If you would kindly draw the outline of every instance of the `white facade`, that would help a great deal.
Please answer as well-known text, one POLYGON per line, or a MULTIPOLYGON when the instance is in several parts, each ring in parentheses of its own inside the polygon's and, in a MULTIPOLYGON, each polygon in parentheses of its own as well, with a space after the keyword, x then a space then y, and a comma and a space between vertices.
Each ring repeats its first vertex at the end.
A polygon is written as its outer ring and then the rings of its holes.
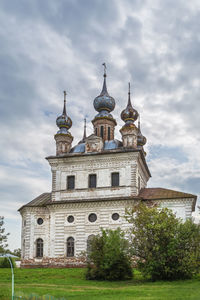
MULTIPOLYGON (((52 171, 52 185, 51 202, 44 207, 38 206, 26 206, 21 209, 22 219, 22 255, 24 260, 29 265, 34 263, 41 264, 44 259, 62 259, 63 264, 72 259, 67 257, 67 240, 70 236, 74 238, 74 257, 79 257, 81 253, 87 250, 87 242, 88 236, 100 233, 100 228, 105 228, 115 229, 119 227, 123 230, 128 229, 129 225, 124 217, 126 207, 130 208, 138 201, 139 187, 138 185, 140 180, 140 189, 144 189, 149 178, 149 174, 146 165, 143 161, 141 151, 118 152, 103 154, 81 155, 68 154, 64 157, 52 157, 48 158, 52 171), (39 237, 43 240, 43 258, 36 258, 36 242, 39 237), (88 178, 89 174, 97 174, 97 184, 96 188, 88 188, 88 178), (114 171, 119 173, 119 187, 111 187, 111 175, 114 171), (67 190, 67 176, 75 175, 75 188, 72 190, 67 190), (94 222, 90 222, 88 218, 91 213, 95 213, 98 219, 94 222), (112 214, 117 213, 121 216, 118 220, 112 220, 112 214), (73 216, 74 220, 71 224, 67 220, 69 216, 73 216), (43 218, 43 222, 40 226, 37 222, 39 218, 43 218)), ((162 207, 167 207, 171 209, 180 217, 184 220, 191 217, 194 204, 194 198, 189 198, 169 199, 160 199, 154 200, 162 207)))

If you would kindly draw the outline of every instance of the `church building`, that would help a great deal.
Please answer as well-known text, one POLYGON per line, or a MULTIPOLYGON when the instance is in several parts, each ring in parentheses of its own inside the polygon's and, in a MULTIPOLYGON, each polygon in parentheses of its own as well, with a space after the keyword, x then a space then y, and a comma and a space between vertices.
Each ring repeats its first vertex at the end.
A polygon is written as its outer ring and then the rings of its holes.
POLYGON ((56 149, 56 154, 46 158, 50 165, 52 174, 52 191, 43 193, 36 198, 19 209, 22 219, 22 232, 21 236, 22 258, 21 267, 65 267, 84 266, 85 262, 83 254, 87 249, 90 241, 93 236, 100 233, 100 228, 108 229, 115 229, 119 227, 124 231, 130 226, 124 217, 126 208, 130 208, 140 200, 156 204, 160 207, 166 207, 173 210, 177 216, 184 220, 191 218, 196 202, 196 196, 191 194, 162 188, 147 188, 147 183, 151 175, 145 158, 146 154, 143 147, 146 143, 146 139, 141 132, 139 114, 131 103, 130 84, 129 85, 127 106, 121 111, 121 118, 125 123, 120 130, 121 140, 115 139, 115 127, 117 123, 111 113, 115 107, 115 99, 107 92, 106 69, 104 63, 104 74, 103 87, 100 95, 95 98, 93 105, 98 114, 92 119, 93 131, 92 135, 86 136, 86 125, 85 123, 83 138, 77 145, 72 146, 73 137, 69 130, 72 126, 72 121, 66 111, 66 92, 64 92, 64 105, 62 114, 57 118, 56 123, 59 129, 55 135, 56 149))

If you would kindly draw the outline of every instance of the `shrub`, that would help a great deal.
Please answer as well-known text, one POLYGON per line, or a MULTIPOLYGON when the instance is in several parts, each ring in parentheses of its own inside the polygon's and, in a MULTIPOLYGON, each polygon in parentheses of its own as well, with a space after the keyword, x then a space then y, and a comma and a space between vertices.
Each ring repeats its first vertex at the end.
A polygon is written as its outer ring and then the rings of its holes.
POLYGON ((101 230, 101 234, 93 237, 91 241, 90 250, 88 254, 88 264, 86 276, 87 279, 108 280, 124 280, 132 278, 132 271, 129 250, 129 242, 124 238, 124 234, 119 228, 116 230, 101 230))
POLYGON ((131 231, 132 235, 132 253, 138 257, 138 267, 145 277, 149 277, 153 280, 161 279, 166 280, 183 279, 190 278, 200 270, 200 226, 192 223, 192 221, 188 220, 184 223, 174 215, 170 209, 159 209, 140 204, 127 213, 127 219, 132 225, 131 231))
MULTIPOLYGON (((0 268, 10 268, 11 266, 10 267, 10 263, 8 259, 9 258, 3 257, 1 258, 0 259, 0 268)), ((13 260, 10 256, 10 260, 12 261, 13 268, 17 267, 16 266, 14 259, 13 260)))

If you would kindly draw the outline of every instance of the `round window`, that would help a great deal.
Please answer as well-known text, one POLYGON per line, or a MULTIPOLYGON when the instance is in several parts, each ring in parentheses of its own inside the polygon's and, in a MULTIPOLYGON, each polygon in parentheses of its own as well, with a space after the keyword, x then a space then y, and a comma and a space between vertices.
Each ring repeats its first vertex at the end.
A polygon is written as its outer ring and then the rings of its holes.
POLYGON ((37 221, 37 222, 39 225, 43 224, 43 219, 42 218, 38 218, 37 221))
POLYGON ((113 213, 112 215, 112 219, 116 221, 117 220, 119 219, 119 214, 117 213, 113 213))
POLYGON ((93 213, 91 213, 88 218, 89 221, 91 222, 95 222, 97 219, 97 215, 93 213))
POLYGON ((69 223, 73 223, 74 222, 74 218, 71 214, 70 216, 68 216, 67 220, 69 223))

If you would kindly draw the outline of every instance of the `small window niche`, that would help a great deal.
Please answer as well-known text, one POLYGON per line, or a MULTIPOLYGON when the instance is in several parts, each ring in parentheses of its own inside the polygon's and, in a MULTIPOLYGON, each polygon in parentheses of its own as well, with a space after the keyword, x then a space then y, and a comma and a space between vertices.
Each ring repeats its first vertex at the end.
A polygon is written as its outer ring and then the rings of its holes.
POLYGON ((111 130, 110 126, 109 128, 108 126, 108 142, 110 140, 111 130))
POLYGON ((115 172, 111 174, 111 186, 114 187, 118 187, 119 185, 119 173, 117 172, 115 172))
POLYGON ((96 188, 96 174, 89 174, 89 188, 96 188))
POLYGON ((67 190, 71 190, 75 189, 75 176, 67 176, 67 190))
POLYGON ((101 126, 100 129, 101 138, 103 139, 104 135, 104 126, 101 126))

